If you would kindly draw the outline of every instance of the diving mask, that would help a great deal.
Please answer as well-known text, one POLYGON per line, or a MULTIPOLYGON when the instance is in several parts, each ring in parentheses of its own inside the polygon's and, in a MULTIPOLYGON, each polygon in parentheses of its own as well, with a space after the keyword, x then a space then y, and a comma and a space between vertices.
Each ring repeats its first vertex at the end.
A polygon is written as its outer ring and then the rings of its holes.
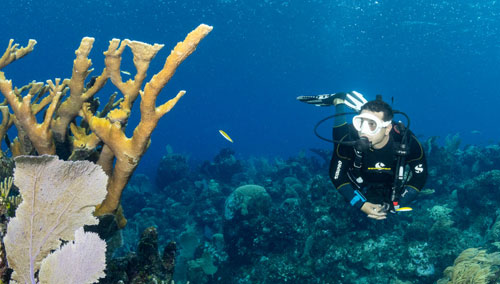
POLYGON ((363 134, 374 135, 378 134, 381 129, 386 127, 390 125, 392 121, 383 121, 374 115, 369 113, 363 113, 353 117, 353 125, 355 129, 363 134))

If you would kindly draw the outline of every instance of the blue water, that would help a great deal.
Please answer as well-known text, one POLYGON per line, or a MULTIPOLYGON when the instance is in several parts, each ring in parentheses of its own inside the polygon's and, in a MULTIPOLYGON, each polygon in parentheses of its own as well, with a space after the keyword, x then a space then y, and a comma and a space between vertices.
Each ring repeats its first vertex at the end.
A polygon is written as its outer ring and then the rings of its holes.
MULTIPOLYGON (((24 46, 30 37, 39 41, 33 53, 5 68, 6 76, 20 86, 33 80, 42 81, 59 77, 70 78, 74 53, 84 35, 96 38, 91 55, 95 75, 103 69, 103 52, 112 38, 139 40, 144 42, 165 44, 150 66, 148 78, 160 70, 171 48, 202 22, 215 27, 183 64, 159 97, 163 103, 184 88, 188 92, 169 114, 163 117, 153 135, 151 146, 137 171, 144 172, 155 170, 167 144, 171 145, 175 152, 186 154, 194 160, 212 159, 223 147, 232 147, 239 156, 290 156, 311 148, 326 148, 331 146, 316 138, 311 130, 317 121, 333 113, 333 108, 319 108, 296 102, 296 96, 356 90, 372 99, 380 92, 388 102, 394 97, 394 108, 406 111, 411 117, 411 129, 421 137, 442 136, 459 133, 465 143, 484 144, 499 141, 497 109, 500 102, 500 36, 500 4, 495 1, 472 1, 464 0, 442 1, 386 1, 382 0, 306 1, 209 0, 189 1, 128 0, 116 1, 53 1, 3 0, 1 13, 0 49, 4 48, 11 37, 24 46), (233 145, 219 135, 219 128, 225 131, 235 140, 233 145)), ((134 74, 131 53, 127 51, 121 68, 134 74)), ((109 81, 107 86, 98 96, 104 98, 115 90, 109 81)), ((128 127, 130 133, 139 118, 137 108, 128 127)), ((324 127, 324 134, 329 136, 329 127, 324 127)))

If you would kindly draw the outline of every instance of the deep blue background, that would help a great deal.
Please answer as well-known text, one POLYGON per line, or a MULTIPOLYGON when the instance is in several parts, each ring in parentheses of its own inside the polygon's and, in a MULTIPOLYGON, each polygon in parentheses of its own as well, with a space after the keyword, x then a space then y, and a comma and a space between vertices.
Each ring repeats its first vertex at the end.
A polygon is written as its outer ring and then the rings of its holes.
MULTIPOLYGON (((317 121, 333 112, 333 108, 319 108, 296 102, 296 96, 356 90, 373 99, 376 93, 382 93, 387 100, 394 96, 394 107, 405 111, 412 117, 412 130, 423 137, 460 133, 465 143, 485 144, 499 141, 498 108, 500 101, 500 4, 495 1, 470 1, 464 0, 442 1, 358 1, 354 0, 332 1, 185 0, 181 1, 136 0, 114 1, 52 1, 4 0, 1 11, 0 50, 6 46, 11 37, 24 46, 31 37, 38 41, 34 52, 3 70, 17 87, 33 80, 43 81, 57 77, 70 78, 74 53, 84 35, 96 38, 91 56, 97 75, 102 71, 104 52, 111 38, 128 39, 166 44, 154 60, 148 72, 149 77, 160 70, 171 48, 200 23, 210 24, 215 28, 201 43, 195 53, 186 60, 160 96, 162 103, 184 88, 188 92, 169 114, 165 116, 154 133, 152 144, 140 167, 139 172, 154 170, 168 143, 176 152, 185 153, 195 160, 212 158, 223 147, 231 146, 241 157, 265 155, 287 157, 312 147, 331 147, 314 136, 312 129, 317 121), (224 129, 235 141, 232 145, 219 136, 218 129, 224 129)), ((121 69, 134 73, 131 54, 127 52, 121 69)), ((107 87, 99 96, 105 97, 114 90, 109 81, 107 87)), ((135 126, 138 118, 137 110, 129 126, 135 126)), ((326 127, 322 131, 328 136, 330 130, 326 127)))

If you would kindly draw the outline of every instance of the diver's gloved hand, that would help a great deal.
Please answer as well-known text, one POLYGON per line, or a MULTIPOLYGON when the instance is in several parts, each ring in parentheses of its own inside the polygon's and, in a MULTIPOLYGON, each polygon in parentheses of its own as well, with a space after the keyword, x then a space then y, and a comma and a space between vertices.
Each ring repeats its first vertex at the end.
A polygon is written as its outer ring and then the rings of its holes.
POLYGON ((355 91, 352 91, 352 92, 346 95, 345 104, 345 105, 354 110, 359 112, 361 109, 361 108, 367 101, 362 94, 355 91))
POLYGON ((298 100, 305 103, 312 104, 318 106, 336 106, 337 104, 344 103, 346 97, 346 93, 340 92, 339 93, 329 94, 325 94, 313 96, 301 96, 297 97, 297 101, 298 100))
POLYGON ((365 202, 361 208, 361 212, 362 211, 367 214, 368 217, 377 220, 383 220, 387 218, 387 208, 379 204, 374 204, 369 202, 365 202))

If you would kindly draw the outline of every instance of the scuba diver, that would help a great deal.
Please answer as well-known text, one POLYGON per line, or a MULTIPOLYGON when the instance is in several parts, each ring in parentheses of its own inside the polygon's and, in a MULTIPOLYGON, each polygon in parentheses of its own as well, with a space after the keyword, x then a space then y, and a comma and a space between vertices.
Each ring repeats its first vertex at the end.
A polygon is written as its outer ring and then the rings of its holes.
POLYGON ((377 94, 377 99, 369 102, 359 93, 354 91, 350 93, 339 93, 315 96, 301 96, 296 99, 300 101, 319 106, 335 106, 336 114, 319 121, 315 128, 316 135, 320 138, 334 143, 334 147, 329 172, 332 183, 349 204, 365 213, 370 218, 378 220, 387 219, 387 212, 406 211, 412 210, 409 206, 423 187, 427 178, 427 165, 424 151, 420 143, 415 136, 409 129, 409 117, 401 111, 394 111, 390 105, 383 101, 381 96, 377 94), (323 121, 334 117, 333 140, 326 139, 317 133, 317 128, 323 121), (400 114, 406 117, 408 124, 393 121, 394 114, 400 114), (350 114, 356 114, 352 120, 352 124, 348 124, 345 117, 350 114), (348 113, 344 111, 346 105, 356 113, 348 113))

